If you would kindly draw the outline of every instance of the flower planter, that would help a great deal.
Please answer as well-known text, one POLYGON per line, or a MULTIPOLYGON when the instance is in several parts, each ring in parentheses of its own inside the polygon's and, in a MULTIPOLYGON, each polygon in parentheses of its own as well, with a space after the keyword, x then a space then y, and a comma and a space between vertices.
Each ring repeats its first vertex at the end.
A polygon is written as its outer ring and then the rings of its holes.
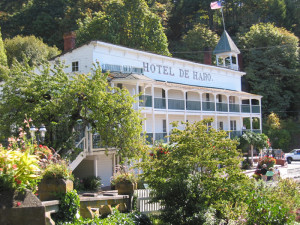
POLYGON ((116 189, 118 190, 118 194, 121 195, 132 195, 136 186, 135 183, 129 182, 121 182, 116 184, 116 189))
POLYGON ((276 165, 279 165, 284 166, 286 164, 286 160, 284 159, 276 159, 276 165))
POLYGON ((40 183, 38 187, 38 191, 39 197, 41 201, 58 200, 58 195, 61 193, 65 193, 69 191, 73 190, 73 181, 69 180, 59 179, 43 179, 40 183))
POLYGON ((0 192, 0 225, 16 225, 27 224, 42 225, 46 225, 45 216, 45 208, 40 200, 29 190, 25 190, 24 192, 10 191, 4 191, 0 192))

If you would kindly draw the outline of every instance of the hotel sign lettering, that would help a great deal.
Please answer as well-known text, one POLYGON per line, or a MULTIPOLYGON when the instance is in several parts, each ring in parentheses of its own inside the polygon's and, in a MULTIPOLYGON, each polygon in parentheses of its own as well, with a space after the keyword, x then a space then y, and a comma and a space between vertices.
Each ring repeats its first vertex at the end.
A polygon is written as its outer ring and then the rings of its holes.
POLYGON ((202 72, 198 71, 179 68, 175 69, 173 67, 162 65, 156 64, 152 64, 145 62, 143 62, 143 66, 144 72, 146 72, 156 74, 161 74, 163 75, 176 77, 176 76, 180 78, 197 80, 202 81, 213 81, 211 74, 209 73, 202 72))

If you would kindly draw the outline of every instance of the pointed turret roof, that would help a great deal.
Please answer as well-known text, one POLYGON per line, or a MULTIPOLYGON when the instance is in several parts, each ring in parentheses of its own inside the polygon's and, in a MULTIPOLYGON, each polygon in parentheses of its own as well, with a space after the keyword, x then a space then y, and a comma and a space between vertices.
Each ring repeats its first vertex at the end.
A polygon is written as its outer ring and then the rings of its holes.
POLYGON ((218 54, 226 52, 233 52, 237 54, 241 53, 229 35, 226 31, 225 29, 216 47, 213 52, 213 54, 218 54))

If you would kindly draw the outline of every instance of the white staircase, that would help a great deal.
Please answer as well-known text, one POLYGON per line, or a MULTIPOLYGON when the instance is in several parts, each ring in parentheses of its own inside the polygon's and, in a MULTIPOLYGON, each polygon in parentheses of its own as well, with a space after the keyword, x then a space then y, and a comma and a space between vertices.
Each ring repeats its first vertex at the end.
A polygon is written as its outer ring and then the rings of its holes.
POLYGON ((88 150, 87 145, 87 141, 86 139, 88 138, 84 137, 76 144, 76 147, 78 147, 83 144, 83 150, 76 158, 76 159, 71 162, 70 161, 69 167, 72 171, 81 163, 84 158, 85 160, 88 150))

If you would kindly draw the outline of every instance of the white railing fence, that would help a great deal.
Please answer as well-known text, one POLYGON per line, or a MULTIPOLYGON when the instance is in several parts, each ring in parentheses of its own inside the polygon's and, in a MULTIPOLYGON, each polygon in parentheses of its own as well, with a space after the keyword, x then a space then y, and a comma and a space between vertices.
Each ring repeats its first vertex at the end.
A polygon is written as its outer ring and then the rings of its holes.
POLYGON ((139 189, 134 191, 136 192, 134 193, 137 197, 136 203, 137 205, 137 210, 143 214, 157 214, 162 208, 163 207, 159 204, 161 203, 150 203, 151 198, 150 195, 150 189, 139 189))

